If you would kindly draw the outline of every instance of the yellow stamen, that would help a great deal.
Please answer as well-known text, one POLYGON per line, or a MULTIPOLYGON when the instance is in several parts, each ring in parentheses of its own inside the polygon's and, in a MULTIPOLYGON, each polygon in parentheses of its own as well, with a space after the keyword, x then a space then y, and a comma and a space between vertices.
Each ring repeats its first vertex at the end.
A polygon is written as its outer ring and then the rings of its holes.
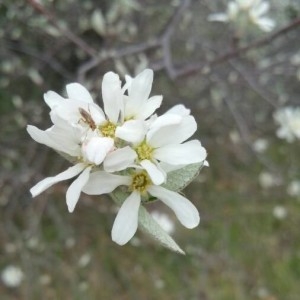
POLYGON ((107 123, 98 126, 99 131, 101 132, 104 137, 107 137, 114 138, 115 136, 116 125, 109 121, 105 122, 107 123))
POLYGON ((138 159, 141 161, 146 159, 148 160, 152 160, 152 155, 154 150, 151 146, 146 143, 146 141, 143 141, 140 145, 135 148, 137 149, 135 149, 138 156, 138 159))

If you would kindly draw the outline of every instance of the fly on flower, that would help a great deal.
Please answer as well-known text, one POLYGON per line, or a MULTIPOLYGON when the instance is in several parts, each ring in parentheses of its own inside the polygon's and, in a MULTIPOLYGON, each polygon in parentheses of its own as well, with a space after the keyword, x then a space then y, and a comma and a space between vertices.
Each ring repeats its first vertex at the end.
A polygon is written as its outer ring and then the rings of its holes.
POLYGON ((95 130, 97 128, 96 125, 89 112, 88 112, 84 109, 80 107, 79 108, 79 112, 82 117, 82 121, 88 125, 92 130, 95 130))
POLYGON ((54 125, 44 131, 28 124, 27 130, 31 137, 36 141, 52 148, 65 156, 70 157, 74 165, 55 176, 46 178, 38 183, 30 190, 33 197, 37 196, 45 190, 58 182, 76 177, 69 187, 66 194, 66 200, 69 212, 73 212, 82 192, 91 195, 99 195, 108 193, 121 207, 113 226, 111 239, 122 246, 132 238, 140 224, 141 228, 151 234, 165 246, 177 252, 183 252, 168 234, 159 225, 144 208, 149 199, 159 199, 172 209, 179 221, 187 228, 194 228, 199 224, 200 218, 196 206, 187 199, 178 193, 178 187, 182 188, 186 185, 196 176, 203 165, 207 165, 206 159, 207 153, 198 139, 187 141, 197 129, 195 118, 190 114, 190 110, 181 105, 176 105, 160 117, 155 114, 162 101, 162 96, 150 96, 153 79, 153 70, 146 69, 135 77, 126 76, 126 81, 123 87, 119 76, 112 72, 106 73, 103 78, 102 87, 103 109, 94 102, 89 92, 79 83, 68 84, 66 88, 68 97, 64 98, 52 91, 47 92, 43 97, 51 110, 49 114, 54 125))

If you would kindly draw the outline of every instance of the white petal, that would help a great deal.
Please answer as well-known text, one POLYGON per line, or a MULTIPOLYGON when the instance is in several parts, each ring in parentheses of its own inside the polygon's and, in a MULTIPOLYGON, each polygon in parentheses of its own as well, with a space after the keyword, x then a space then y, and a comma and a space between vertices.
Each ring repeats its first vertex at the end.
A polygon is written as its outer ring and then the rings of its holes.
POLYGON ((274 28, 276 24, 275 21, 269 18, 265 17, 266 18, 261 18, 257 19, 256 24, 257 22, 257 24, 261 29, 262 30, 266 32, 270 32, 274 28))
POLYGON ((258 17, 263 15, 264 14, 268 11, 270 6, 268 2, 264 1, 265 2, 262 2, 253 9, 253 12, 254 10, 256 16, 258 17))
POLYGON ((30 190, 31 193, 33 197, 37 196, 38 195, 53 185, 61 181, 63 181, 74 177, 80 173, 85 167, 85 164, 79 163, 69 168, 63 172, 53 177, 50 177, 46 178, 38 183, 33 187, 30 190))
POLYGON ((145 104, 143 108, 139 112, 136 116, 137 119, 141 119, 144 120, 146 119, 154 113, 161 105, 163 98, 160 94, 159 96, 154 96, 148 99, 145 104))
MULTIPOLYGON (((178 144, 183 142, 193 135, 197 128, 197 124, 193 116, 185 116, 187 117, 183 117, 182 121, 178 124, 163 127, 156 131, 154 134, 151 132, 152 134, 151 138, 148 138, 149 143, 154 147, 159 147, 164 146, 170 144, 178 144)), ((150 134, 147 135, 150 136, 150 134)))
POLYGON ((156 185, 159 185, 166 181, 166 176, 164 172, 159 168, 155 164, 148 160, 144 160, 140 162, 141 166, 146 170, 152 182, 156 185))
POLYGON ((50 129, 46 131, 50 139, 51 139, 58 145, 55 149, 62 152, 69 154, 71 156, 79 156, 81 152, 80 150, 80 146, 79 145, 81 140, 82 132, 73 127, 68 124, 65 127, 61 128, 58 126, 54 126, 50 129))
POLYGON ((74 137, 70 134, 61 130, 55 126, 53 126, 45 131, 41 130, 34 126, 28 124, 27 131, 32 138, 37 142, 45 145, 52 148, 57 151, 66 153, 71 156, 78 156, 80 149, 74 137))
POLYGON ((148 192, 153 196, 158 198, 173 210, 178 219, 185 227, 189 228, 193 228, 197 226, 200 222, 200 218, 199 213, 197 209, 189 200, 177 193, 166 189, 160 186, 152 186, 148 188, 148 192))
POLYGON ((128 146, 125 147, 109 153, 106 157, 103 164, 104 168, 105 171, 110 172, 114 172, 124 170, 133 164, 137 156, 136 152, 131 148, 128 146))
POLYGON ((193 135, 197 129, 197 124, 193 116, 185 116, 182 121, 179 125, 175 126, 174 127, 176 134, 172 134, 169 139, 169 143, 181 143, 185 141, 193 135))
POLYGON ((120 209, 114 222, 112 230, 112 240, 118 244, 123 245, 127 243, 134 235, 137 229, 138 225, 138 213, 141 201, 140 194, 136 192, 132 192, 132 194, 125 200, 120 209))
POLYGON ((135 77, 136 78, 133 78, 129 92, 130 101, 132 106, 140 107, 148 98, 150 94, 152 86, 153 78, 153 71, 149 69, 146 69, 135 77))
POLYGON ((102 109, 96 104, 89 104, 88 107, 88 112, 91 116, 96 125, 102 124, 102 123, 106 121, 106 118, 102 109))
POLYGON ((91 167, 88 167, 80 174, 76 180, 72 182, 72 183, 69 187, 66 194, 66 201, 68 208, 69 212, 73 212, 78 201, 83 187, 87 182, 88 181, 91 169, 91 167))
POLYGON ((131 177, 127 176, 114 175, 103 171, 97 171, 92 173, 91 173, 88 181, 84 187, 82 189, 83 192, 89 195, 99 195, 112 192, 116 188, 121 185, 129 185, 131 181, 131 177))
POLYGON ((31 125, 27 125, 27 131, 31 137, 33 139, 37 142, 45 145, 52 148, 56 149, 57 145, 48 135, 47 131, 40 130, 40 129, 36 127, 31 125))
POLYGON ((154 119, 152 123, 151 124, 151 130, 156 130, 161 128, 167 126, 178 124, 183 120, 182 116, 175 114, 167 113, 169 114, 164 114, 154 119))
POLYGON ((154 151, 153 155, 157 160, 174 165, 198 163, 204 161, 207 155, 206 149, 202 147, 200 141, 196 140, 193 140, 188 142, 181 144, 168 145, 157 149, 154 151))
POLYGON ((102 94, 104 106, 104 110, 110 121, 114 123, 117 123, 119 116, 121 111, 123 111, 123 107, 122 96, 123 96, 121 86, 121 82, 118 75, 112 72, 109 72, 104 75, 102 83, 102 94))
POLYGON ((44 94, 44 99, 47 105, 52 109, 59 105, 61 105, 66 99, 61 96, 60 95, 53 91, 48 91, 48 92, 44 94))
POLYGON ((179 104, 177 105, 176 105, 169 109, 166 113, 167 114, 175 114, 179 115, 183 117, 189 116, 191 111, 189 110, 191 109, 187 109, 184 105, 180 104, 179 104))
POLYGON ((165 114, 161 116, 156 118, 152 121, 151 122, 150 128, 147 134, 147 142, 148 142, 152 145, 154 142, 153 146, 157 146, 155 143, 160 141, 163 142, 161 139, 161 133, 163 128, 173 125, 181 123, 183 119, 181 116, 174 114, 165 114))
POLYGON ((214 14, 210 14, 207 19, 209 21, 227 22, 228 21, 228 17, 227 14, 223 13, 216 13, 214 14))
POLYGON ((144 139, 145 135, 147 129, 145 123, 141 120, 130 120, 125 122, 122 126, 118 126, 115 132, 115 136, 121 139, 134 144, 141 142, 144 139))
MULTIPOLYGON (((228 3, 228 7, 227 12, 228 19, 232 20, 236 19, 236 18, 238 14, 240 9, 237 3, 236 3, 232 1, 228 3)), ((243 2, 245 3, 240 4, 241 6, 246 5, 247 5, 244 0, 243 2)))
POLYGON ((80 84, 78 83, 71 83, 66 86, 67 93, 69 98, 72 100, 76 100, 88 103, 94 103, 94 102, 90 94, 86 88, 80 84))
POLYGON ((91 163, 98 165, 102 163, 108 153, 113 150, 114 145, 114 141, 112 138, 104 137, 93 137, 83 143, 82 148, 82 153, 85 159, 89 161, 91 163))
POLYGON ((124 93, 127 89, 128 91, 129 95, 131 91, 131 87, 133 78, 131 76, 127 75, 125 75, 125 79, 126 83, 124 85, 122 89, 124 93))

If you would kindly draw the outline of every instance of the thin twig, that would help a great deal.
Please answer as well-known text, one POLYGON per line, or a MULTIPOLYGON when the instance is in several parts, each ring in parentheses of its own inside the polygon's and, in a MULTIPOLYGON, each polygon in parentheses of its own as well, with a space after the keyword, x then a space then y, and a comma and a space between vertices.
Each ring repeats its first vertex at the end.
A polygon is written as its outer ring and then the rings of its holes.
POLYGON ((84 64, 79 68, 77 77, 79 82, 84 81, 85 74, 92 69, 98 66, 105 61, 112 59, 117 59, 126 56, 135 54, 153 49, 160 47, 163 49, 163 56, 164 66, 167 70, 168 74, 171 78, 175 77, 176 73, 172 61, 170 47, 170 41, 173 34, 176 26, 180 20, 185 10, 189 7, 191 0, 183 0, 179 6, 175 11, 157 37, 152 38, 145 42, 130 46, 117 49, 109 49, 104 52, 98 56, 93 58, 84 64))
POLYGON ((164 30, 162 34, 161 35, 161 45, 163 52, 163 60, 164 66, 170 78, 174 79, 176 76, 176 71, 172 60, 171 43, 171 39, 177 25, 181 19, 183 14, 190 4, 190 0, 184 0, 172 16, 166 25, 164 30))
POLYGON ((217 57, 213 60, 209 62, 204 63, 200 63, 194 62, 177 69, 176 73, 176 77, 187 76, 191 75, 204 69, 205 68, 211 68, 217 65, 227 61, 233 58, 237 57, 242 54, 245 55, 248 51, 262 47, 267 45, 279 37, 300 26, 300 19, 293 20, 294 21, 270 35, 264 38, 255 41, 251 43, 246 46, 238 48, 221 55, 217 57))
POLYGON ((113 59, 122 58, 120 57, 131 55, 142 52, 152 49, 156 48, 161 45, 160 44, 160 40, 157 38, 152 38, 154 39, 149 39, 148 41, 133 45, 127 47, 123 47, 118 49, 113 49, 107 50, 96 57, 93 58, 79 67, 77 77, 79 82, 83 82, 84 80, 85 74, 92 69, 98 66, 103 62, 108 60, 109 59, 113 59))
MULTIPOLYGON (((242 67, 232 61, 229 61, 229 64, 241 75, 244 80, 251 88, 254 91, 263 99, 269 104, 273 107, 275 108, 277 107, 276 103, 273 102, 264 90, 262 90, 258 84, 256 82, 253 76, 244 71, 242 67)), ((275 97, 271 98, 274 99, 275 99, 275 97)))
POLYGON ((250 136, 250 132, 245 122, 245 118, 241 115, 232 102, 225 97, 224 96, 224 101, 236 124, 242 140, 247 146, 251 153, 255 156, 258 161, 268 169, 274 173, 276 173, 281 180, 282 182, 281 173, 281 172, 263 156, 254 151, 253 147, 253 143, 250 136))
POLYGON ((86 42, 76 35, 71 31, 65 28, 62 28, 57 21, 56 17, 47 10, 41 3, 37 2, 37 0, 27 0, 27 1, 35 10, 46 18, 60 33, 88 54, 93 57, 96 56, 97 52, 96 50, 89 46, 86 42))
POLYGON ((47 65, 53 70, 62 76, 67 79, 71 79, 72 77, 70 73, 53 57, 47 54, 41 54, 30 48, 26 46, 18 44, 17 46, 12 43, 6 42, 4 42, 4 47, 5 47, 10 50, 24 54, 32 57, 36 59, 41 61, 47 65))

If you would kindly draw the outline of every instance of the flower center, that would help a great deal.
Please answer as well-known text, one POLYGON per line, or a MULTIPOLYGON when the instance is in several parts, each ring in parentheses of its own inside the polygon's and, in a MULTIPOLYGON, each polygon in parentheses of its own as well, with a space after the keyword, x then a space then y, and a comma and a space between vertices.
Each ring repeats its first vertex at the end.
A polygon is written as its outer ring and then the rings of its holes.
POLYGON ((98 128, 101 132, 104 137, 107 137, 114 138, 115 136, 116 125, 109 121, 107 121, 107 122, 103 124, 98 126, 98 128))
POLYGON ((151 146, 146 143, 146 141, 144 141, 138 146, 137 146, 135 150, 138 156, 138 158, 140 161, 145 160, 145 159, 150 160, 152 159, 152 155, 154 150, 151 146))
POLYGON ((143 194, 148 191, 147 190, 150 185, 152 185, 152 181, 151 180, 146 172, 147 171, 143 171, 139 173, 135 173, 132 177, 132 183, 130 188, 134 191, 138 191, 141 194, 143 194))

